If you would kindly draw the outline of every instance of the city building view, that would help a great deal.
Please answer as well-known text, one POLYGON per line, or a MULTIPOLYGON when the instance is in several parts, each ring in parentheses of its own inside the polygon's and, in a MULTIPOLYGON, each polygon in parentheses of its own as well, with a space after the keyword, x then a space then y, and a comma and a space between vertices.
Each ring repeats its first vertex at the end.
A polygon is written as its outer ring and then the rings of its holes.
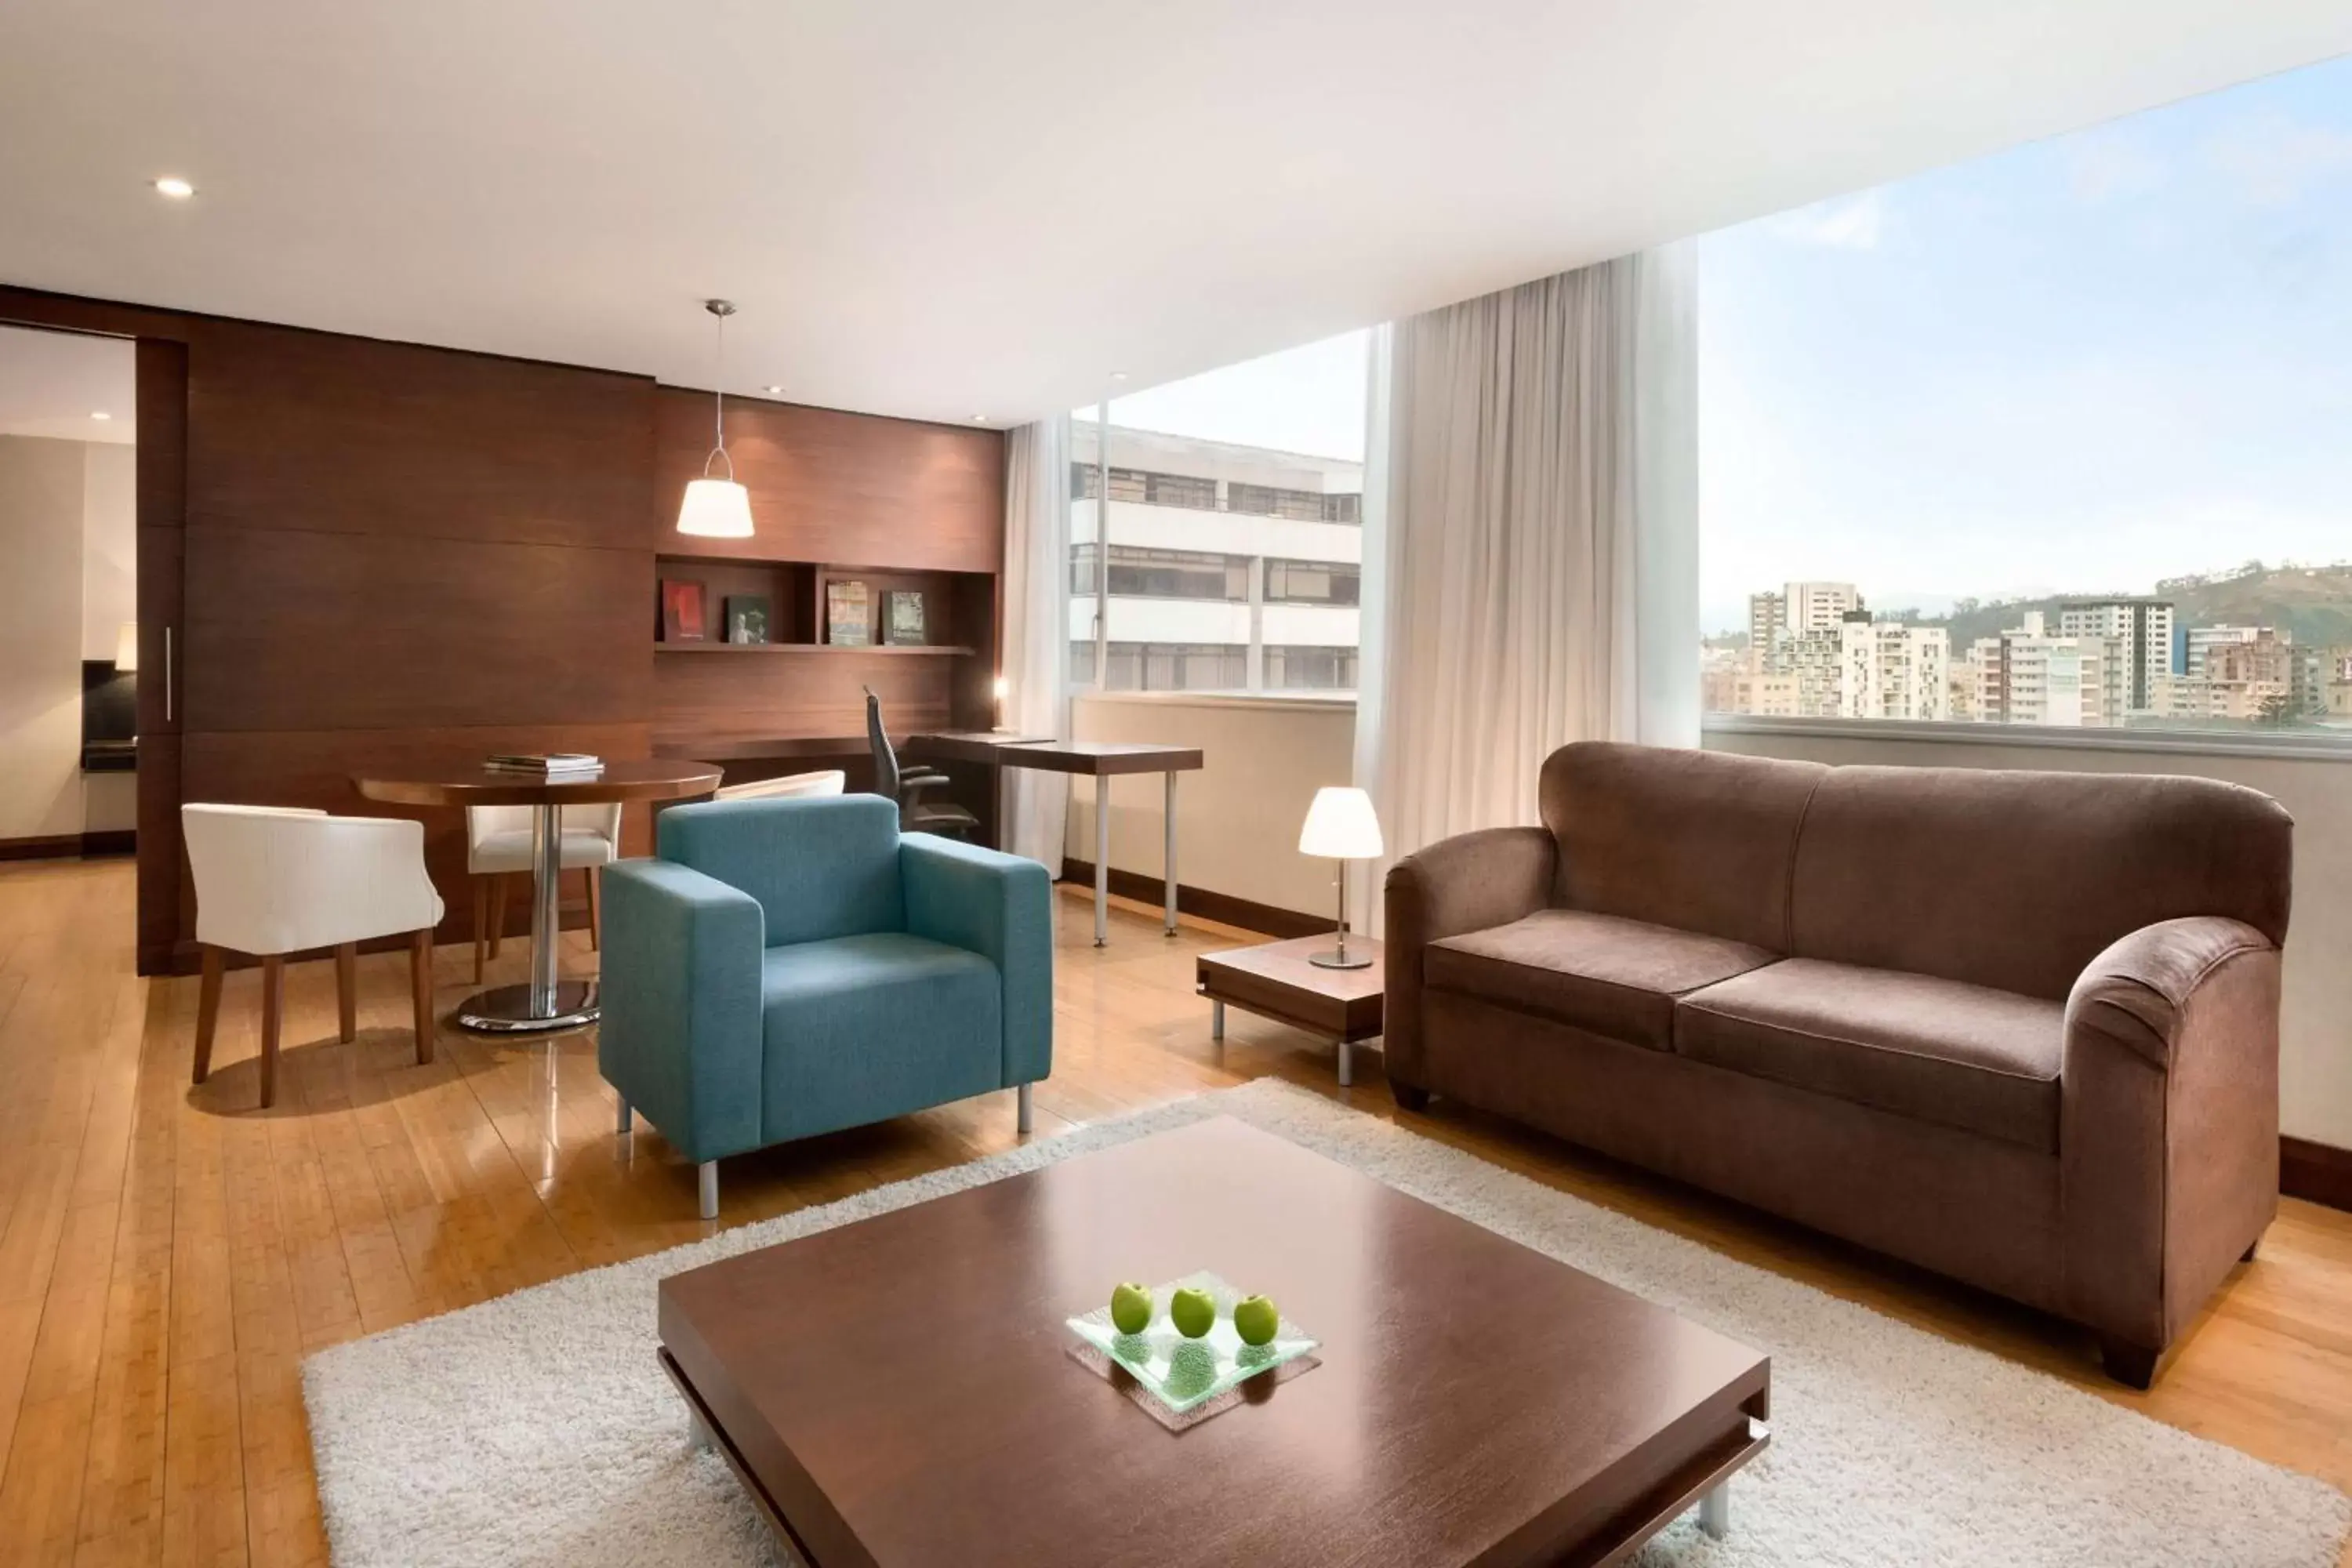
POLYGON ((1361 462, 1110 426, 1106 502, 1097 421, 1073 419, 1069 678, 1076 687, 1244 694, 1349 695, 1357 686, 1363 470, 1361 462), (1097 680, 1097 626, 1103 668, 1097 680))
POLYGON ((2352 563, 2320 567, 2250 563, 2233 572, 2164 580, 2153 595, 1959 601, 1943 614, 1874 609, 1856 583, 1794 582, 1749 595, 1746 629, 1708 637, 1701 664, 1706 712, 1814 719, 1945 721, 2068 728, 2352 729, 2352 563))

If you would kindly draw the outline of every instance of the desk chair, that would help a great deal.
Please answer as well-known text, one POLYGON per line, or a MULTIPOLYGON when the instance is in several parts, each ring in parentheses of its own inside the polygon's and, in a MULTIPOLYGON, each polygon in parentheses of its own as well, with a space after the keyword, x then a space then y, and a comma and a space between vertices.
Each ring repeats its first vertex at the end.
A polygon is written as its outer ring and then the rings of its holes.
MULTIPOLYGON (((533 807, 527 805, 467 807, 467 868, 474 878, 474 983, 483 983, 486 959, 497 959, 503 933, 506 888, 509 876, 533 874, 533 807)), ((602 868, 616 858, 622 811, 620 803, 566 805, 562 808, 561 868, 565 870, 580 869, 585 874, 591 948, 601 947, 600 880, 602 868)))
POLYGON ((898 805, 901 831, 965 837, 979 828, 978 819, 965 808, 950 804, 923 805, 917 798, 922 791, 948 784, 947 775, 933 769, 919 767, 902 769, 884 727, 877 698, 869 689, 866 689, 867 732, 876 773, 875 793, 898 805))
POLYGON ((445 910, 425 868, 423 825, 415 820, 333 816, 318 810, 189 803, 182 807, 184 844, 194 882, 203 965, 193 1081, 201 1085, 207 1079, 228 950, 262 959, 262 1044, 259 1103, 265 1110, 273 1104, 282 1016, 284 964, 288 954, 330 948, 335 950, 341 1041, 356 1036, 356 943, 396 932, 411 935, 411 990, 418 1062, 432 1061, 434 1034, 431 972, 433 931, 445 910))

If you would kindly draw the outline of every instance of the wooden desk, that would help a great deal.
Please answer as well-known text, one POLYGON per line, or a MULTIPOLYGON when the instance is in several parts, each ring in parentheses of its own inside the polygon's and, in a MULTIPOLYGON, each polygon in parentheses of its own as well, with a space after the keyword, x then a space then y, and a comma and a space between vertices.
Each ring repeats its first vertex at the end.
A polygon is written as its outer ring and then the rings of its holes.
POLYGON ((532 972, 529 984, 489 988, 468 998, 458 1008, 457 1022, 471 1031, 498 1034, 542 1032, 584 1026, 600 1017, 599 988, 593 983, 557 980, 558 905, 562 833, 559 815, 563 805, 669 801, 708 795, 719 785, 720 770, 700 762, 614 760, 592 777, 548 779, 478 768, 425 775, 353 777, 352 784, 366 798, 411 806, 528 805, 534 809, 535 887, 532 911, 532 972))
POLYGON ((952 731, 910 736, 906 748, 909 757, 968 763, 994 768, 1017 767, 1091 776, 1096 779, 1095 946, 1105 946, 1108 940, 1108 779, 1116 774, 1155 773, 1164 775, 1164 931, 1171 936, 1177 932, 1177 848, 1176 784, 1179 772, 1202 769, 1205 756, 1199 748, 1134 742, 1036 740, 990 731, 952 731))

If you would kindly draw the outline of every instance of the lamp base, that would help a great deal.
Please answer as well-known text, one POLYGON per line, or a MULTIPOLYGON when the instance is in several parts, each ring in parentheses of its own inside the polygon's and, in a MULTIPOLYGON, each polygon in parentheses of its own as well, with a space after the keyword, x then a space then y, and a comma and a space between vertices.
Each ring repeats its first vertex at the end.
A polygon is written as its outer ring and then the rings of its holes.
POLYGON ((1336 950, 1311 953, 1308 957, 1308 963, 1318 967, 1339 970, 1354 970, 1370 967, 1374 960, 1368 954, 1360 952, 1352 953, 1342 952, 1336 950))

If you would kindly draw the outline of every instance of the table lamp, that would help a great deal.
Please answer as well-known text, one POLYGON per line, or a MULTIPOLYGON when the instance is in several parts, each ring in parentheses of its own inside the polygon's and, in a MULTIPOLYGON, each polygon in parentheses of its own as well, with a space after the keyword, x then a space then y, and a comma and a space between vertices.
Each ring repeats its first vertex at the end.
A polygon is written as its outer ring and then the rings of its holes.
POLYGON ((1373 961, 1369 954, 1350 954, 1346 947, 1347 920, 1346 863, 1349 860, 1376 858, 1385 853, 1381 832, 1372 804, 1364 789, 1328 785, 1318 790, 1302 828, 1297 849, 1303 854, 1339 860, 1339 900, 1336 950, 1309 955, 1309 963, 1324 968, 1352 969, 1369 967, 1373 961))

